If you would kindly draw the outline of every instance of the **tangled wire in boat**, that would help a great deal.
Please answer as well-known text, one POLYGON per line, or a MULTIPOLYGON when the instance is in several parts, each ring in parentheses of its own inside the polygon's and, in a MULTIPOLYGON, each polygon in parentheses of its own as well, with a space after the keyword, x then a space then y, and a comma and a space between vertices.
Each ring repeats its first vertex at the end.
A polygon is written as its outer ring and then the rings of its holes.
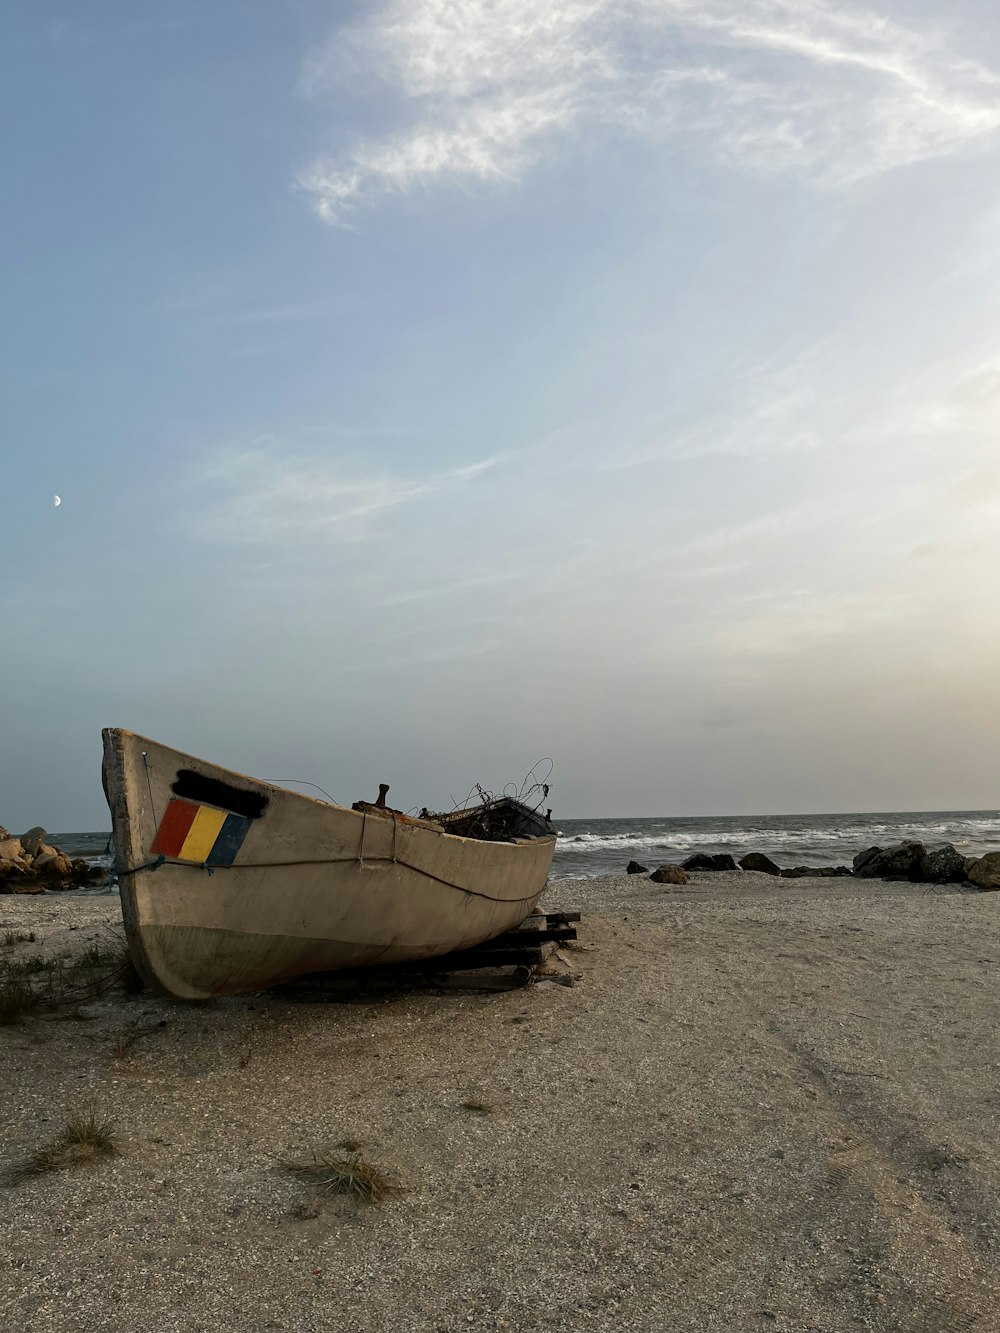
POLYGON ((546 757, 535 763, 518 788, 511 782, 498 794, 489 791, 477 782, 463 801, 455 803, 451 811, 431 813, 425 807, 419 816, 440 824, 449 834, 485 841, 509 841, 525 837, 536 837, 550 830, 549 817, 552 811, 540 812, 549 794, 554 761, 546 757), (538 775, 543 765, 548 765, 543 778, 538 775))

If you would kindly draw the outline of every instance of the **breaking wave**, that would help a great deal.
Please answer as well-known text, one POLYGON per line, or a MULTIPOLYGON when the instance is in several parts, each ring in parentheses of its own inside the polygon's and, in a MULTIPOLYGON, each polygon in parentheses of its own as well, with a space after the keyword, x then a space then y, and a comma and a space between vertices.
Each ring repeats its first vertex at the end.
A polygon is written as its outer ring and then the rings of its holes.
POLYGON ((586 877, 622 872, 628 859, 670 861, 701 851, 729 853, 738 858, 752 851, 764 852, 783 865, 849 865, 856 853, 872 845, 886 845, 912 837, 932 846, 951 843, 968 856, 1000 849, 1000 811, 978 811, 823 816, 713 817, 685 819, 562 820, 553 869, 553 878, 586 877))

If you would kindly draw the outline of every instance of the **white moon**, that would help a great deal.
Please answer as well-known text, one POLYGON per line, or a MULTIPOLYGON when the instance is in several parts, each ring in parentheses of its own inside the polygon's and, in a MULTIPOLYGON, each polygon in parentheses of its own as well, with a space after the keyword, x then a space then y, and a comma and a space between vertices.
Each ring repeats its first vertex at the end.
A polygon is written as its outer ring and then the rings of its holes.
POLYGON ((61 498, 58 494, 53 497, 54 506, 58 507, 62 504, 61 498))

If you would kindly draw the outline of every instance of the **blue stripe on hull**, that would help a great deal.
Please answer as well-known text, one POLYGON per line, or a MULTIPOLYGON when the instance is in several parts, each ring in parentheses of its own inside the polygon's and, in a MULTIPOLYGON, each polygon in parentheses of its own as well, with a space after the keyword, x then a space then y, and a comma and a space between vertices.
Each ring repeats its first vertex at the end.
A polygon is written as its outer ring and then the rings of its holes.
POLYGON ((253 820, 243 816, 230 813, 226 819, 205 862, 207 867, 232 865, 253 820))

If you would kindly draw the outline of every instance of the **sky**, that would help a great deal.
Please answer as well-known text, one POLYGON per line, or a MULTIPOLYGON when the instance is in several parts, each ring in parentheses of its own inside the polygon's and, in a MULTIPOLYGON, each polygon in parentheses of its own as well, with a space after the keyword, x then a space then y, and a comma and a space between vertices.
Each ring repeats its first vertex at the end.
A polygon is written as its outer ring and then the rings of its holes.
POLYGON ((109 826, 99 779, 101 726, 119 725, 260 778, 310 780, 348 804, 388 781, 399 808, 452 805, 477 782, 496 790, 550 755, 556 817, 994 808, 1000 800, 1000 26, 993 0, 890 0, 876 8, 827 0, 398 0, 35 1, 5 9, 0 42, 5 283, 0 354, 0 824, 80 830, 109 826))

